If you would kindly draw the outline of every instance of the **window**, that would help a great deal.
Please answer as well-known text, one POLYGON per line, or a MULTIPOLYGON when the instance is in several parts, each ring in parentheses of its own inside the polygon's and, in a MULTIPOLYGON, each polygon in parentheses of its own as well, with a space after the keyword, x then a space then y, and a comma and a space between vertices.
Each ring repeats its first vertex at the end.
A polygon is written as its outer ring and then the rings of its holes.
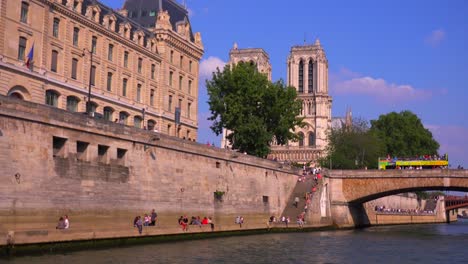
POLYGON ((91 52, 94 54, 96 54, 97 44, 97 37, 93 36, 92 39, 92 43, 91 52))
POLYGON ((300 147, 304 146, 304 135, 301 131, 298 135, 299 137, 299 145, 300 147))
POLYGON ((128 64, 129 52, 125 51, 124 54, 124 67, 127 68, 128 66, 128 64))
POLYGON ((73 33, 73 44, 76 48, 78 46, 79 38, 79 30, 80 32, 79 28, 75 27, 73 33))
POLYGON ((138 116, 135 116, 134 119, 134 127, 139 128, 141 128, 142 122, 142 118, 138 116))
POLYGON ((182 76, 179 76, 179 90, 182 90, 182 86, 183 78, 182 76))
POLYGON ((188 92, 191 96, 192 92, 192 80, 189 80, 188 83, 188 92))
POLYGON ((146 12, 148 11, 142 10, 141 13, 141 17, 146 17, 148 13, 146 12))
POLYGON ((142 86, 143 85, 139 84, 138 83, 137 88, 136 101, 139 102, 141 102, 141 92, 142 86))
POLYGON ((113 50, 114 46, 111 44, 109 44, 108 49, 108 60, 111 61, 113 60, 113 50))
POLYGON ((169 76, 169 86, 173 87, 172 86, 173 82, 173 73, 174 72, 170 71, 169 76))
POLYGON ((28 17, 29 8, 29 4, 28 3, 23 1, 21 5, 21 8, 20 21, 24 23, 27 23, 28 17))
POLYGON ((155 77, 155 71, 156 67, 155 64, 152 64, 151 67, 151 79, 153 79, 154 81, 155 77))
POLYGON ((125 112, 120 112, 119 115, 119 122, 122 124, 127 125, 128 120, 128 116, 130 116, 125 112))
POLYGON ((149 16, 154 17, 156 16, 156 10, 152 10, 149 12, 149 16))
POLYGON ((90 107, 89 111, 93 113, 95 113, 97 109, 98 105, 94 102, 91 102, 89 103, 90 107))
POLYGON ((187 117, 190 118, 191 118, 191 102, 188 102, 187 107, 187 117))
POLYGON ((315 138, 315 133, 311 132, 310 132, 308 136, 308 140, 309 146, 314 146, 316 145, 315 138))
POLYGON ((153 120, 148 120, 147 124, 148 130, 152 131, 155 130, 156 122, 153 120))
POLYGON ((298 75, 299 79, 298 90, 299 93, 303 93, 304 91, 304 83, 303 76, 304 68, 304 64, 302 60, 301 60, 299 64, 299 74, 298 72, 299 76, 298 75))
POLYGON ((65 155, 65 149, 64 147, 66 143, 67 139, 65 138, 64 138, 53 136, 53 157, 58 157, 56 156, 64 157, 65 155))
POLYGON ((313 64, 312 60, 310 60, 308 66, 308 93, 313 93, 313 64))
POLYGON ((77 141, 76 149, 77 157, 80 160, 86 160, 87 148, 88 150, 89 143, 87 142, 77 141))
POLYGON ((151 89, 150 94, 150 106, 154 106, 154 93, 155 93, 154 89, 151 89))
POLYGON ((169 95, 168 104, 168 111, 172 111, 172 99, 173 99, 172 95, 169 95))
POLYGON ((171 51, 170 54, 170 62, 173 63, 173 61, 174 51, 171 51))
POLYGON ((109 147, 109 146, 102 145, 98 145, 98 157, 99 161, 104 162, 106 162, 107 154, 109 147))
POLYGON ((142 58, 138 58, 138 73, 140 73, 141 75, 142 71, 142 65, 143 59, 142 58))
POLYGON ((57 38, 59 37, 59 26, 60 20, 58 18, 54 18, 53 23, 53 36, 57 38))
POLYGON ((124 159, 125 155, 127 151, 126 149, 117 148, 117 158, 120 159, 124 159))
POLYGON ((25 57, 26 49, 27 39, 23 37, 21 37, 19 38, 18 55, 18 60, 23 61, 25 61, 25 57))
POLYGON ((78 7, 79 3, 78 1, 74 1, 73 6, 73 10, 78 11, 78 7))
POLYGON ((191 74, 192 70, 192 61, 189 61, 189 71, 191 74))
POLYGON ((96 66, 92 66, 91 69, 90 83, 91 85, 95 85, 96 73, 96 66))
POLYGON ((71 74, 71 78, 76 80, 77 78, 77 72, 78 60, 74 58, 72 60, 71 74))
POLYGON ((181 108, 182 106, 182 99, 179 99, 178 102, 178 108, 181 108))
POLYGON ((167 126, 167 134, 170 135, 171 135, 171 126, 169 123, 167 126))
POLYGON ((110 72, 108 72, 107 79, 107 91, 111 91, 112 89, 112 80, 113 74, 110 72))
POLYGON ((78 107, 79 99, 77 97, 73 96, 68 96, 67 99, 67 110, 71 112, 76 112, 78 111, 78 107))
POLYGON ((180 58, 179 65, 182 70, 183 67, 183 61, 184 57, 182 56, 180 56, 180 58))
POLYGON ((51 106, 58 107, 58 103, 59 95, 58 93, 52 90, 47 90, 46 93, 46 104, 51 106))
POLYGON ((113 113, 113 109, 110 107, 104 107, 103 111, 104 119, 108 121, 112 121, 113 113))
POLYGON ((58 56, 58 52, 54 50, 53 49, 51 56, 52 54, 51 59, 51 71, 53 72, 57 72, 57 66, 58 56))
POLYGON ((122 94, 123 96, 127 96, 127 87, 128 79, 124 78, 122 84, 122 94))

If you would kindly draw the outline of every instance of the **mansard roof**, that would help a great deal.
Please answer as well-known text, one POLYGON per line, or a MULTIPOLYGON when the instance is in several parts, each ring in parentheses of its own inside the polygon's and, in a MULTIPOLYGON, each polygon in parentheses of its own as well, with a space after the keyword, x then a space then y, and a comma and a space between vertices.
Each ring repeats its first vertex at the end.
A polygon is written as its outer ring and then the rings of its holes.
MULTIPOLYGON (((123 6, 123 9, 127 10, 130 18, 140 24, 148 28, 155 27, 156 25, 157 14, 161 9, 169 13, 170 19, 171 24, 174 31, 177 31, 177 24, 185 21, 189 22, 188 11, 182 6, 174 0, 126 0, 123 6)), ((194 40, 193 33, 190 27, 190 37, 192 41, 194 40)))
POLYGON ((117 18, 116 25, 116 32, 119 32, 119 27, 121 23, 128 23, 130 24, 132 28, 132 32, 139 31, 137 30, 142 30, 145 34, 145 35, 149 37, 154 36, 153 32, 152 32, 140 24, 136 21, 122 15, 113 9, 101 3, 100 1, 96 0, 84 0, 83 3, 82 13, 85 14, 88 7, 89 6, 94 5, 98 6, 101 10, 100 20, 100 24, 102 24, 102 21, 106 15, 111 14, 112 14, 117 18))

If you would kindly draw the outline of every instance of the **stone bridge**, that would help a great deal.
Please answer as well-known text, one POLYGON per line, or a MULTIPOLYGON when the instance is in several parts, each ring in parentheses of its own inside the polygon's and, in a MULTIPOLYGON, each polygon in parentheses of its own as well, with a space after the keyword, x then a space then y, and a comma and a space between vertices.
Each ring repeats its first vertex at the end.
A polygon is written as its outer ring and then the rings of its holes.
POLYGON ((400 193, 420 191, 437 190, 447 190, 468 192, 468 170, 332 170, 325 173, 327 188, 329 191, 330 213, 334 223, 340 227, 361 226, 369 225, 369 221, 363 207, 363 203, 379 198, 400 193))

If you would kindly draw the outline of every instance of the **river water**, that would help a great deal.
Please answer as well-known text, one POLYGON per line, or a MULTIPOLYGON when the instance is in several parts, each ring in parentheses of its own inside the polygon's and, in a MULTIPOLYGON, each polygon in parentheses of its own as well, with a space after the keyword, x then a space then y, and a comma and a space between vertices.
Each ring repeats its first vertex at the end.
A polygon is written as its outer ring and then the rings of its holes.
POLYGON ((68 264, 81 263, 89 264, 100 263, 130 263, 134 264, 155 263, 195 264, 206 263, 276 263, 280 264, 293 263, 380 263, 468 263, 468 220, 450 224, 390 226, 373 227, 359 230, 333 231, 243 236, 149 245, 91 251, 76 252, 68 254, 13 258, 9 263, 64 263, 68 264))

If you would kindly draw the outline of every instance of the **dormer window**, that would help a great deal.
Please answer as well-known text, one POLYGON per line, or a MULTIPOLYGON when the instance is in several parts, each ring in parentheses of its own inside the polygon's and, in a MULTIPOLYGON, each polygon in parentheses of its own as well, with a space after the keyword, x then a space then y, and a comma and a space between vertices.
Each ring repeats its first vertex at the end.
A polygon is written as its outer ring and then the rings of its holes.
POLYGON ((114 22, 111 18, 109 21, 108 29, 113 30, 114 30, 114 25, 115 27, 114 22))

